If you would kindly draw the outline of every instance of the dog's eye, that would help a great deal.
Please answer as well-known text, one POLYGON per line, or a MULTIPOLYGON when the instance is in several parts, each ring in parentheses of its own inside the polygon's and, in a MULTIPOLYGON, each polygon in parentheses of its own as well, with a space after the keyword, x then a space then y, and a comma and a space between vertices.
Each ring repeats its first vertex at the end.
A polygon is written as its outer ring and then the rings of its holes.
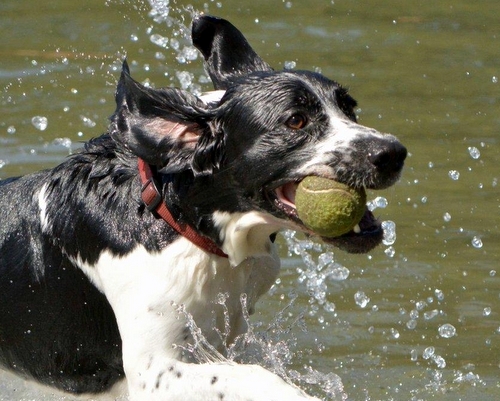
POLYGON ((292 129, 297 130, 304 128, 307 123, 307 119, 304 115, 300 114, 294 114, 285 122, 286 126, 292 129))

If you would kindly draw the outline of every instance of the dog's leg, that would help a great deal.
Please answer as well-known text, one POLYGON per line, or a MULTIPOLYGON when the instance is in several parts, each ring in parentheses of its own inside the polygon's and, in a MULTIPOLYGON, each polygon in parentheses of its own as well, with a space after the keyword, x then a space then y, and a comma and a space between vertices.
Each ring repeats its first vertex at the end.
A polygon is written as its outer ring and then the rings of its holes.
MULTIPOLYGON (((237 281, 233 276, 220 279, 222 267, 216 265, 214 257, 200 251, 186 240, 181 238, 169 246, 165 251, 152 254, 140 247, 124 257, 117 257, 106 252, 102 254, 97 264, 85 267, 86 271, 94 269, 96 283, 107 296, 115 313, 122 338, 124 364, 131 401, 198 400, 202 401, 219 400, 306 400, 311 399, 300 390, 259 366, 224 363, 200 364, 182 362, 182 351, 173 344, 183 345, 190 334, 186 329, 186 320, 172 303, 185 306, 187 312, 191 313, 198 324, 206 330, 210 329, 213 319, 211 309, 217 306, 209 299, 215 296, 213 291, 234 291, 237 281)), ((238 267, 227 270, 234 273, 239 271, 238 267)))
POLYGON ((152 361, 147 362, 142 368, 134 360, 133 365, 126 369, 129 382, 129 396, 131 401, 141 401, 145 400, 154 401, 176 400, 197 401, 249 401, 295 401, 318 400, 308 396, 298 388, 288 384, 276 375, 257 365, 237 365, 217 363, 211 364, 190 364, 175 360, 152 357, 152 361))

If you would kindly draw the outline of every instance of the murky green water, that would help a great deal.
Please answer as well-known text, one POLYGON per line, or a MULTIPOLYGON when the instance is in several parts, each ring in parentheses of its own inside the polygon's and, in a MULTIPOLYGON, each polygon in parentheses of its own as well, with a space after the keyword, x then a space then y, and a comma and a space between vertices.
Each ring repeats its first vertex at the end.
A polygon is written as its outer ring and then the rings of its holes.
MULTIPOLYGON (((293 329, 298 339, 293 369, 306 365, 339 375, 350 400, 500 400, 500 186, 500 109, 500 3, 492 0, 472 1, 395 1, 375 2, 366 0, 248 1, 207 2, 209 12, 231 20, 244 31, 258 52, 277 69, 292 60, 298 69, 318 69, 347 86, 359 103, 360 123, 397 135, 411 152, 401 183, 391 189, 369 195, 386 197, 389 205, 375 210, 382 218, 397 222, 397 242, 391 246, 382 246, 369 255, 354 256, 335 251, 334 260, 350 272, 340 280, 322 277, 328 309, 319 302, 310 274, 302 281, 297 268, 306 269, 300 256, 288 254, 283 238, 284 268, 281 281, 263 303, 258 319, 269 320, 289 301, 292 288, 299 297, 289 312, 295 316, 305 310, 308 332, 293 329)), ((190 71, 197 86, 210 88, 197 80, 202 73, 201 62, 179 63, 172 48, 178 27, 153 21, 148 3, 93 0, 81 4, 62 0, 40 3, 4 0, 0 7, 0 179, 53 166, 80 142, 102 133, 114 108, 113 94, 122 55, 127 53, 134 77, 158 86, 181 85, 175 71, 190 71), (153 34, 169 38, 169 48, 163 48, 149 40, 153 34), (37 116, 48 118, 46 130, 36 129, 31 120, 37 116)), ((0 388, 4 400, 35 395, 4 376, 0 388)), ((191 0, 181 4, 205 10, 204 2, 191 0)), ((171 14, 176 22, 188 12, 171 14)), ((308 251, 315 261, 320 252, 308 251)))

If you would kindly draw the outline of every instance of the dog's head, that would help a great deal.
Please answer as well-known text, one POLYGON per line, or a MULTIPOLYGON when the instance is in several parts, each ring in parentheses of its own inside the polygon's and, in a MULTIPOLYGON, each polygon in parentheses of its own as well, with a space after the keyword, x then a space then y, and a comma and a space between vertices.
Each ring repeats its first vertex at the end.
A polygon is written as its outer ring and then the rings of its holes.
MULTIPOLYGON (((319 74, 306 71, 275 71, 256 54, 240 32, 226 20, 200 15, 194 20, 192 31, 193 43, 203 54, 206 69, 217 91, 210 96, 200 98, 178 89, 168 88, 157 90, 145 87, 132 79, 125 64, 116 95, 118 107, 113 119, 114 128, 131 151, 158 169, 165 183, 167 201, 179 217, 221 244, 224 240, 219 228, 228 221, 226 216, 252 214, 252 223, 270 233, 288 227, 311 233, 302 223, 296 213, 294 198, 297 185, 304 177, 314 175, 330 178, 356 188, 382 189, 394 184, 399 178, 407 150, 394 137, 357 124, 354 110, 356 102, 343 87, 319 74)), ((322 239, 351 252, 367 252, 381 241, 383 232, 380 224, 367 209, 357 229, 339 237, 322 239)))

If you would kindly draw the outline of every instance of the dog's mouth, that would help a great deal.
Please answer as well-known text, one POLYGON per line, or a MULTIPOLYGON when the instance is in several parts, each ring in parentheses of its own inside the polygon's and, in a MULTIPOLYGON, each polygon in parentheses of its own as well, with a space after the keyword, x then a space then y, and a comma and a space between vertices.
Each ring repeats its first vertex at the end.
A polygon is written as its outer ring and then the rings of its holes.
POLYGON ((365 253, 371 250, 381 242, 383 237, 383 231, 381 223, 365 205, 365 211, 359 223, 350 231, 338 237, 325 237, 319 235, 307 228, 298 215, 295 203, 295 196, 299 181, 290 181, 268 192, 268 198, 274 208, 278 210, 279 214, 283 215, 294 223, 299 226, 301 230, 309 234, 318 236, 325 242, 333 245, 350 253, 365 253))

